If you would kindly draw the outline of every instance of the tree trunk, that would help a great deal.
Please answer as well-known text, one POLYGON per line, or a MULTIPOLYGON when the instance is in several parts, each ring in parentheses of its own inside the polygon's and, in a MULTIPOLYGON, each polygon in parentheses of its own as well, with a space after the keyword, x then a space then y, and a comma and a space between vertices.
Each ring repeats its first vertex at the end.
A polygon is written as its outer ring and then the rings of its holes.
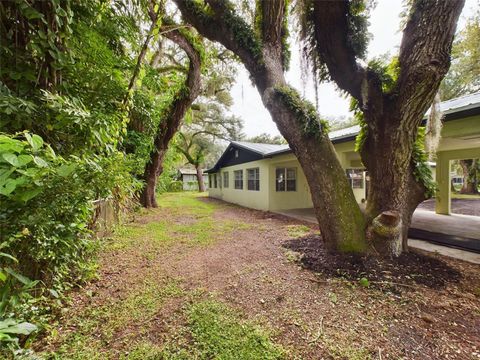
POLYGON ((301 165, 309 186, 316 216, 318 220, 323 240, 328 250, 332 252, 352 252, 361 253, 368 250, 365 238, 365 222, 364 217, 356 201, 345 173, 339 162, 334 148, 326 133, 322 129, 318 136, 306 135, 303 131, 297 114, 290 109, 284 98, 277 95, 273 84, 261 93, 263 101, 277 125, 282 135, 288 142, 301 165))
POLYGON ((357 116, 361 119, 362 131, 358 138, 362 161, 369 173, 371 179, 366 208, 367 227, 367 238, 380 255, 397 257, 407 249, 407 235, 413 213, 418 204, 431 194, 431 189, 428 172, 421 149, 415 144, 424 114, 432 103, 441 81, 450 67, 450 54, 457 21, 465 1, 411 0, 411 8, 405 27, 398 57, 384 67, 395 67, 395 76, 388 75, 387 71, 362 66, 358 60, 362 58, 361 46, 354 47, 351 39, 367 29, 352 29, 351 1, 312 1, 312 5, 307 12, 306 21, 313 25, 314 32, 307 27, 305 39, 307 50, 314 40, 315 65, 328 69, 328 77, 336 82, 339 87, 350 94, 358 104, 357 116), (391 76, 389 85, 384 79, 391 76))
POLYGON ((203 60, 198 48, 200 45, 192 43, 193 36, 188 38, 177 30, 172 30, 165 33, 166 37, 173 41, 185 51, 190 61, 188 73, 186 81, 175 94, 171 106, 169 106, 164 119, 160 122, 154 142, 154 148, 150 155, 150 160, 145 169, 144 175, 145 185, 141 197, 141 202, 144 207, 158 207, 155 196, 157 179, 163 171, 163 160, 171 140, 179 129, 182 120, 187 110, 200 93, 201 73, 201 69, 203 60))
POLYGON ((305 102, 292 88, 288 87, 284 75, 284 56, 282 40, 285 1, 262 1, 262 23, 261 35, 263 42, 258 43, 255 35, 227 2, 223 0, 208 0, 210 9, 207 13, 197 2, 189 0, 175 0, 184 18, 196 27, 200 33, 211 40, 220 42, 239 57, 249 72, 266 107, 281 133, 288 142, 292 150, 298 159, 303 170, 310 188, 312 200, 322 236, 327 248, 332 251, 364 253, 368 248, 365 239, 365 219, 358 205, 326 131, 319 122, 319 118, 312 104, 305 102), (234 33, 239 29, 233 27, 230 23, 245 24, 244 33, 234 33))
POLYGON ((465 160, 460 160, 459 162, 463 172, 463 183, 462 187, 460 191, 461 194, 479 194, 478 189, 478 182, 477 173, 478 163, 477 165, 478 159, 467 159, 465 160))
POLYGON ((203 172, 200 166, 201 165, 196 164, 195 166, 199 192, 205 192, 205 186, 203 178, 203 172))
POLYGON ((412 161, 413 145, 408 135, 400 130, 383 132, 378 129, 369 129, 369 135, 361 152, 362 160, 369 171, 371 187, 367 198, 366 215, 369 226, 368 238, 377 252, 389 256, 399 256, 402 252, 407 250, 408 231, 413 213, 417 206, 425 199, 426 188, 418 182, 414 176, 414 165, 412 161), (376 139, 375 143, 369 139, 376 139), (396 217, 396 221, 391 220, 396 217))
POLYGON ((168 142, 166 143, 162 142, 155 145, 156 149, 151 154, 151 158, 145 169, 144 177, 145 185, 140 198, 142 206, 146 208, 157 207, 156 194, 156 190, 157 180, 163 171, 163 162, 166 152, 168 148, 168 142))

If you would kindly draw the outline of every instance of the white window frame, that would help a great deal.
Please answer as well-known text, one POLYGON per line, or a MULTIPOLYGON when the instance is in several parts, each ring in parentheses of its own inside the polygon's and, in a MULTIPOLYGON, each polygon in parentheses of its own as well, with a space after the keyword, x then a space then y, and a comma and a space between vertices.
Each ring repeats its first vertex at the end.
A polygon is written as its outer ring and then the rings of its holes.
POLYGON ((347 168, 346 171, 347 178, 349 182, 352 189, 364 189, 365 177, 365 170, 360 168, 347 168), (356 176, 359 175, 361 176, 356 176))
POLYGON ((295 167, 278 167, 276 168, 275 169, 275 188, 276 192, 296 192, 297 190, 297 183, 298 179, 297 172, 297 168, 295 167), (294 189, 288 189, 288 182, 290 181, 294 181, 294 189), (289 178, 288 175, 289 171, 293 171, 294 176, 289 178), (283 189, 279 189, 278 184, 283 181, 283 189), (279 181, 280 177, 279 178, 278 174, 281 170, 282 180, 279 181))
POLYGON ((239 190, 243 190, 243 170, 235 170, 234 173, 234 189, 239 190), (241 187, 237 187, 237 182, 240 181, 241 187), (240 174, 240 179, 237 179, 237 175, 240 174))
POLYGON ((260 191, 260 170, 257 166, 257 168, 251 168, 247 169, 247 190, 252 191, 260 191), (250 184, 251 180, 253 183, 253 188, 250 188, 250 184), (251 172, 253 172, 253 179, 250 179, 251 172))
POLYGON ((225 188, 229 188, 229 173, 228 171, 224 171, 223 174, 223 187, 225 188))

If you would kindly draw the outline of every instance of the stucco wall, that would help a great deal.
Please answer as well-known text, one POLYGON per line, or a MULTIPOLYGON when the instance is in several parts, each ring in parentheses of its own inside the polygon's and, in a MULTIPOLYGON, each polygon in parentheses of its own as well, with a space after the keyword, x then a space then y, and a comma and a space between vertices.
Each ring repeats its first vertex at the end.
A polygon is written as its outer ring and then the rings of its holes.
POLYGON ((221 169, 220 173, 217 173, 218 181, 218 187, 216 188, 209 187, 209 196, 229 202, 256 209, 263 210, 269 210, 269 192, 268 188, 269 182, 269 173, 268 160, 264 158, 263 160, 255 161, 227 167, 221 169), (251 168, 259 168, 260 184, 260 191, 247 190, 247 172, 246 170, 251 168), (243 171, 243 189, 241 190, 234 188, 234 171, 241 170, 243 171), (223 188, 223 173, 227 171, 229 172, 229 188, 223 188))
MULTIPOLYGON (((308 208, 313 207, 308 184, 306 178, 298 161, 293 154, 288 154, 223 168, 217 173, 218 179, 218 188, 209 188, 209 196, 244 206, 262 210, 269 210, 274 211, 299 208, 308 208), (276 191, 276 168, 296 168, 297 180, 296 191, 276 191), (255 191, 247 190, 247 174, 245 170, 257 167, 260 169, 260 191, 255 191), (234 170, 244 170, 244 189, 240 190, 234 189, 234 170), (223 172, 229 171, 229 188, 223 188, 223 172)), ((342 165, 345 169, 350 168, 362 168, 359 156, 354 151, 354 141, 338 144, 337 154, 342 165)), ((353 189, 354 194, 358 202, 365 198, 365 179, 362 189, 353 189)))
POLYGON ((265 160, 269 165, 269 175, 270 179, 269 194, 269 202, 270 200, 269 210, 275 211, 279 210, 301 208, 307 208, 314 207, 311 200, 310 191, 305 176, 297 159, 293 154, 288 154, 265 160), (276 191, 276 168, 296 168, 296 191, 276 191))
MULTIPOLYGON (((229 171, 229 188, 223 188, 222 176, 218 178, 218 188, 209 188, 209 195, 230 202, 257 209, 273 211, 300 208, 308 208, 313 206, 307 181, 298 161, 293 154, 288 154, 222 168, 220 172, 229 171), (297 191, 277 192, 275 186, 275 171, 277 167, 295 168, 297 173, 297 191), (260 191, 247 191, 247 176, 246 169, 256 167, 260 168, 260 191), (234 179, 233 170, 244 170, 244 190, 234 190, 234 179)), ((444 153, 448 151, 469 147, 478 149, 479 145, 478 138, 461 138, 473 133, 477 133, 480 126, 480 116, 445 122, 442 132, 442 138, 438 151, 444 153), (475 131, 471 132, 474 127, 475 131)), ((334 144, 341 166, 345 169, 364 169, 359 154, 354 151, 355 141, 334 144)), ((366 181, 364 173, 363 188, 352 189, 356 199, 360 204, 366 197, 366 181)))

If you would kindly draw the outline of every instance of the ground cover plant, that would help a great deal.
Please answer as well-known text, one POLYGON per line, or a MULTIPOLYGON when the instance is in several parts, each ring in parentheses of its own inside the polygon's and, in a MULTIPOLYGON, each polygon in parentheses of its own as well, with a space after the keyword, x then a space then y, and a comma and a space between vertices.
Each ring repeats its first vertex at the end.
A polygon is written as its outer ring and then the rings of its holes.
POLYGON ((159 208, 140 212, 136 219, 108 241, 101 253, 98 279, 71 294, 69 305, 45 337, 31 345, 41 358, 81 359, 212 359, 305 359, 320 358, 345 359, 405 358, 476 358, 479 341, 476 329, 480 320, 480 277, 479 266, 418 251, 402 257, 400 263, 380 260, 332 259, 319 244, 317 227, 272 214, 243 208, 191 193, 167 193, 158 197, 159 208))

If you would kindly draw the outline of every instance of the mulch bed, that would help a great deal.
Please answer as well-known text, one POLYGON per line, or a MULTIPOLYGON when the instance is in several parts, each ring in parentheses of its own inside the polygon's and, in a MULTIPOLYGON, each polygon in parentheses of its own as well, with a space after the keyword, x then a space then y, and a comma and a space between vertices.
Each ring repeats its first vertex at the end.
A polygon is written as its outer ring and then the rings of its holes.
POLYGON ((355 281, 365 278, 374 286, 384 288, 407 289, 419 284, 434 289, 444 288, 449 283, 456 283, 462 278, 462 274, 444 261, 425 254, 414 251, 402 254, 398 259, 392 260, 373 257, 361 257, 349 255, 336 255, 327 253, 320 235, 311 235, 287 241, 282 245, 288 249, 302 254, 300 261, 304 268, 327 275, 355 281))

